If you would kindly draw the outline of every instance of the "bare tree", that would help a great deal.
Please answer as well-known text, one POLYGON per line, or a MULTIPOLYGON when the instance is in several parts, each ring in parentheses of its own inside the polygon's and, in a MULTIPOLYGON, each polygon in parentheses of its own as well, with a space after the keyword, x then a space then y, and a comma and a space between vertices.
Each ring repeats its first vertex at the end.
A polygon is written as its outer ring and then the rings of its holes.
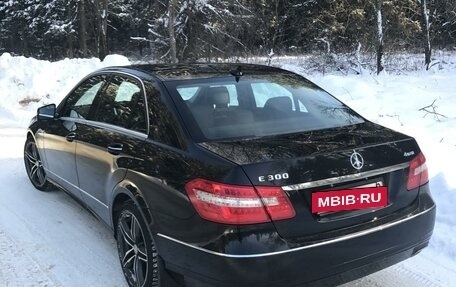
POLYGON ((435 103, 437 100, 438 99, 434 99, 434 100, 431 104, 426 106, 419 109, 419 111, 423 111, 425 112, 425 116, 424 114, 423 118, 427 116, 428 114, 432 114, 434 117, 434 118, 436 121, 440 121, 440 117, 447 118, 445 115, 441 114, 436 111, 437 107, 435 103))
POLYGON ((101 4, 100 21, 101 35, 99 45, 100 43, 99 55, 100 59, 104 59, 107 54, 108 54, 107 37, 107 33, 108 13, 108 0, 101 0, 101 4))
POLYGON ((431 59, 431 49, 430 30, 429 11, 427 7, 427 0, 418 0, 420 5, 421 11, 421 19, 422 29, 425 40, 424 46, 425 54, 425 60, 426 70, 428 70, 430 65, 431 59))
POLYGON ((107 34, 108 12, 108 0, 96 0, 92 3, 94 3, 96 10, 97 23, 98 39, 98 56, 102 61, 108 53, 107 40, 107 34))
POLYGON ((383 27, 382 10, 383 0, 375 0, 374 8, 376 15, 376 21, 377 25, 376 34, 377 38, 376 49, 377 56, 376 54, 377 62, 377 74, 379 74, 384 68, 382 63, 383 51, 383 27))
POLYGON ((78 3, 78 7, 79 27, 79 34, 78 32, 79 38, 79 44, 82 54, 84 58, 88 56, 87 41, 87 24, 86 9, 85 0, 79 0, 78 3))
MULTIPOLYGON (((65 30, 65 35, 67 40, 66 55, 67 57, 72 58, 74 57, 74 44, 73 42, 75 37, 75 33, 74 29, 67 29, 69 30, 65 30)), ((78 6, 74 6, 65 10, 65 17, 68 19, 73 19, 78 16, 75 16, 75 13, 77 13, 77 8, 75 9, 71 9, 78 6)))
POLYGON ((170 0, 168 6, 169 21, 168 25, 169 41, 170 50, 169 51, 170 59, 171 63, 177 63, 176 41, 175 32, 175 10, 177 5, 176 4, 176 0, 170 0))

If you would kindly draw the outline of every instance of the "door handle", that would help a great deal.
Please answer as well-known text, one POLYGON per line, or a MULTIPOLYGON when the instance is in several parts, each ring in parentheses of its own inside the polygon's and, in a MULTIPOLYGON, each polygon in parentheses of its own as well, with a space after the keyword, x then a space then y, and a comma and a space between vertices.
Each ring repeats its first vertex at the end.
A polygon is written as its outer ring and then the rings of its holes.
POLYGON ((114 155, 119 155, 123 150, 123 144, 113 143, 115 144, 112 144, 108 145, 107 150, 110 153, 114 155))
POLYGON ((74 141, 76 137, 76 133, 74 132, 72 132, 66 135, 66 139, 68 142, 72 142, 74 141))

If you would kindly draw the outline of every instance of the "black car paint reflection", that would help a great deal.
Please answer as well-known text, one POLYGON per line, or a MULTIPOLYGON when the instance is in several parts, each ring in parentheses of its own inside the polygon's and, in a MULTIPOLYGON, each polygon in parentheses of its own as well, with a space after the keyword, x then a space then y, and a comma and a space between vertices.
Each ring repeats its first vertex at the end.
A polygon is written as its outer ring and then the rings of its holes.
MULTIPOLYGON (((192 65, 146 65, 103 69, 90 75, 78 84, 57 108, 54 115, 37 116, 29 127, 28 140, 36 142, 48 180, 74 196, 113 230, 119 242, 125 235, 120 217, 126 222, 136 216, 141 217, 141 233, 150 236, 150 250, 134 244, 132 237, 122 243, 132 248, 120 258, 149 252, 147 258, 156 258, 152 271, 160 273, 161 287, 179 285, 194 286, 285 286, 301 284, 364 268, 356 277, 378 270, 414 255, 426 245, 432 233, 435 216, 435 206, 430 196, 428 183, 407 190, 411 161, 422 152, 413 138, 369 122, 306 79, 281 69, 252 65, 241 65, 244 77, 233 76, 239 67, 228 64, 196 64, 192 65), (270 220, 253 224, 229 224, 204 219, 189 197, 186 185, 196 179, 227 186, 225 195, 216 198, 208 196, 208 202, 215 205, 234 194, 233 190, 240 187, 251 188, 257 195, 259 187, 278 187, 294 208, 294 216, 281 220, 270 220), (354 188, 379 182, 388 187, 388 206, 365 211, 352 210, 331 214, 316 214, 311 212, 311 196, 312 192, 354 188), (219 133, 209 134, 200 127, 194 111, 201 111, 209 115, 253 115, 245 118, 262 119, 255 134, 234 136, 237 127, 225 122, 219 133), (283 87, 271 97, 286 97, 289 92, 292 120, 277 119, 264 112, 268 100, 263 100, 263 106, 256 104, 257 97, 265 96, 254 87, 265 82, 283 87), (211 88, 220 87, 231 95, 223 94, 213 102, 204 102, 211 88), (358 170, 350 162, 350 157, 355 151, 364 157, 364 166, 358 170), (194 101, 184 99, 179 93, 179 87, 193 87, 194 101), (142 112, 141 116, 122 125, 124 117, 142 112), (270 175, 283 175, 287 176, 265 180, 270 175), (310 92, 306 100, 304 91, 310 92), (138 212, 131 211, 131 204, 138 212)), ((128 282, 135 282, 135 269, 122 264, 128 282)), ((264 198, 258 202, 264 207, 264 198)))

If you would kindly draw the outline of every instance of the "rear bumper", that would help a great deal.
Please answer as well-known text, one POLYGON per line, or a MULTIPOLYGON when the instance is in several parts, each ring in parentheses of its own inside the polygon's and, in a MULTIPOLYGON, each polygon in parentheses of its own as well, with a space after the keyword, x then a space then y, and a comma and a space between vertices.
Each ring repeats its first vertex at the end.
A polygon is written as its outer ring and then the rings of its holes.
MULTIPOLYGON (((436 209, 431 197, 427 191, 421 191, 419 197, 419 205, 415 211, 404 217, 388 223, 328 240, 303 244, 289 243, 287 247, 273 252, 248 254, 244 251, 250 246, 254 250, 260 249, 254 245, 264 243, 264 238, 259 240, 260 235, 250 236, 242 240, 241 253, 222 253, 205 249, 159 234, 156 237, 157 248, 168 269, 183 275, 187 286, 247 286, 294 286, 317 281, 319 286, 325 282, 330 284, 346 282, 379 270, 411 257, 427 245, 434 227, 436 209)), ((284 241, 280 237, 268 239, 284 241)))

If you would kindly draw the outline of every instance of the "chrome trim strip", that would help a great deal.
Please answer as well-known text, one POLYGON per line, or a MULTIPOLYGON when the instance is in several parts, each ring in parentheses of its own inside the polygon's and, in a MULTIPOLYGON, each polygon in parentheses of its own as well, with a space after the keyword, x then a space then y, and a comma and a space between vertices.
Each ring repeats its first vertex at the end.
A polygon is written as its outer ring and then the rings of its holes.
POLYGON ((46 172, 50 173, 56 177, 60 179, 73 187, 77 189, 94 200, 95 201, 107 209, 109 209, 109 207, 105 204, 90 194, 83 190, 77 186, 68 181, 51 171, 45 168, 44 168, 46 172))
POLYGON ((121 152, 123 151, 123 148, 121 147, 108 147, 109 150, 121 152))
POLYGON ((53 115, 39 114, 38 115, 38 116, 43 117, 49 118, 52 119, 56 116, 53 115))
POLYGON ((85 124, 96 127, 103 128, 116 132, 122 133, 123 134, 128 135, 142 139, 147 139, 147 134, 130 130, 125 128, 110 124, 106 123, 89 120, 79 118, 63 117, 59 118, 59 119, 68 121, 72 121, 78 123, 85 124))
POLYGON ((335 177, 314 181, 307 182, 285 186, 281 186, 283 190, 288 191, 299 190, 338 183, 343 183, 345 182, 362 178, 376 176, 381 174, 395 171, 409 167, 409 162, 391 166, 374 170, 352 174, 335 177))
POLYGON ((228 254, 217 252, 196 246, 179 240, 160 233, 157 234, 157 236, 194 249, 207 253, 218 256, 229 258, 253 258, 270 256, 283 254, 318 247, 352 239, 358 237, 363 236, 379 231, 389 228, 413 219, 417 217, 425 214, 434 209, 435 209, 435 204, 433 207, 425 210, 419 213, 405 218, 366 230, 354 233, 318 243, 308 245, 290 249, 280 251, 265 253, 243 255, 233 254, 228 254))

